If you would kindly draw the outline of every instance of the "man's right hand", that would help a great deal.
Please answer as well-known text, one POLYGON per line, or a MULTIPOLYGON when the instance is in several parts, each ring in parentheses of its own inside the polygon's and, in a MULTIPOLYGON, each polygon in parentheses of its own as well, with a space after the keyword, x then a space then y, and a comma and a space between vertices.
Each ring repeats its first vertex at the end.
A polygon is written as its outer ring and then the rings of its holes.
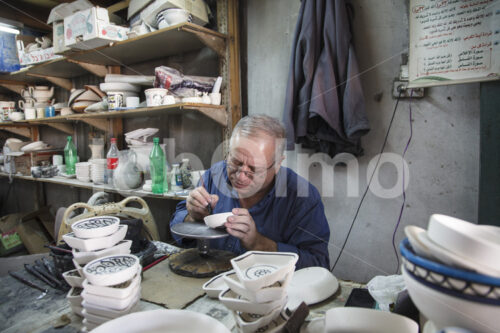
POLYGON ((186 206, 188 213, 184 221, 202 221, 205 216, 210 215, 207 209, 207 205, 210 204, 213 209, 216 205, 219 199, 217 195, 213 194, 209 194, 204 187, 198 187, 191 191, 186 201, 186 206))

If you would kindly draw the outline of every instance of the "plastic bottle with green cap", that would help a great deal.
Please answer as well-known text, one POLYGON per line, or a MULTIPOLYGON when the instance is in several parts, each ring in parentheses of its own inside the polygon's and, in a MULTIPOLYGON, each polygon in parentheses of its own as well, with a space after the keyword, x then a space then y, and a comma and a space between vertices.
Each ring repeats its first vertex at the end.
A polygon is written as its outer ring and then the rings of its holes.
POLYGON ((75 173, 75 166, 78 157, 75 145, 73 144, 72 137, 68 135, 67 139, 67 143, 64 149, 64 153, 66 169, 66 174, 70 175, 74 175, 75 173))
POLYGON ((156 137, 152 140, 154 144, 149 157, 150 163, 150 171, 152 182, 152 192, 158 194, 162 194, 164 191, 164 176, 165 160, 165 156, 163 151, 159 144, 159 139, 160 138, 156 137))

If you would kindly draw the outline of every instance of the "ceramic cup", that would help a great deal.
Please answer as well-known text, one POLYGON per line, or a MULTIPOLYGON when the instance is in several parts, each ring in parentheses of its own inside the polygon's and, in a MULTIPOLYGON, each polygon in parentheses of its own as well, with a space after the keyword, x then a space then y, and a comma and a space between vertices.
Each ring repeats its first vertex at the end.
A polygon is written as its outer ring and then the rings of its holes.
POLYGON ((36 110, 36 116, 37 114, 36 118, 39 119, 45 118, 45 107, 37 107, 36 110))
POLYGON ((107 92, 108 100, 108 109, 110 110, 114 110, 118 108, 123 107, 124 101, 124 94, 121 92, 107 92))
POLYGON ((25 107, 25 111, 24 109, 25 115, 25 119, 28 120, 36 119, 37 117, 37 113, 36 108, 32 107, 25 107))
POLYGON ((45 109, 45 117, 54 117, 55 115, 55 108, 52 106, 47 106, 45 109))
POLYGON ((61 155, 53 155, 52 157, 52 161, 53 165, 57 165, 56 166, 64 164, 63 163, 63 156, 61 155))
POLYGON ((25 107, 33 107, 35 103, 35 99, 31 98, 26 98, 26 101, 22 100, 19 100, 18 103, 18 107, 21 109, 25 109, 25 107))
POLYGON ((139 97, 133 96, 130 96, 126 97, 126 106, 128 107, 132 107, 136 108, 139 107, 140 100, 139 97))
POLYGON ((163 88, 153 88, 145 90, 146 99, 146 103, 148 107, 152 107, 157 106, 164 105, 164 99, 167 94, 168 90, 163 88))

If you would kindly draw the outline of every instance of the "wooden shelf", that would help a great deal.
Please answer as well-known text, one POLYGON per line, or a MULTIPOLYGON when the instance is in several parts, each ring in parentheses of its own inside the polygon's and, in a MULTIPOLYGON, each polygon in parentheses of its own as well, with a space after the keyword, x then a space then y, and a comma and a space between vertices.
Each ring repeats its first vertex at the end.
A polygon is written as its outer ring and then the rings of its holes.
MULTIPOLYGON (((141 197, 147 197, 161 199, 184 200, 188 197, 184 195, 177 195, 174 193, 167 193, 162 195, 158 194, 155 194, 141 190, 132 190, 128 191, 118 190, 113 187, 113 186, 105 184, 101 185, 97 185, 89 182, 83 182, 76 179, 70 179, 61 177, 45 178, 35 178, 30 176, 14 175, 13 174, 13 178, 18 179, 29 181, 48 183, 80 188, 89 189, 97 191, 101 191, 120 194, 125 197, 134 195, 141 197)), ((5 173, 0 173, 0 177, 9 177, 9 175, 5 173)))

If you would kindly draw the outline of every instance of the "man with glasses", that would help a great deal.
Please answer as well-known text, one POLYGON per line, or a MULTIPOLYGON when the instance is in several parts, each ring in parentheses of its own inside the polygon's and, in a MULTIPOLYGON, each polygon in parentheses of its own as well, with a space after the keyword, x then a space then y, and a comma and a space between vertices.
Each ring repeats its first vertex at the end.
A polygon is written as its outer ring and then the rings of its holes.
MULTIPOLYGON (((230 142, 230 151, 226 159, 213 165, 203 176, 199 186, 190 193, 186 201, 179 203, 170 224, 172 226, 179 223, 194 221, 203 221, 204 217, 212 213, 233 212, 225 224, 229 237, 210 241, 210 247, 230 251, 240 254, 248 250, 294 252, 300 256, 296 267, 321 266, 329 268, 328 244, 330 232, 319 193, 315 187, 291 170, 281 165, 284 158, 285 130, 277 119, 263 115, 243 117, 234 128, 230 142)), ((182 239, 176 238, 177 242, 182 243, 182 239)))

